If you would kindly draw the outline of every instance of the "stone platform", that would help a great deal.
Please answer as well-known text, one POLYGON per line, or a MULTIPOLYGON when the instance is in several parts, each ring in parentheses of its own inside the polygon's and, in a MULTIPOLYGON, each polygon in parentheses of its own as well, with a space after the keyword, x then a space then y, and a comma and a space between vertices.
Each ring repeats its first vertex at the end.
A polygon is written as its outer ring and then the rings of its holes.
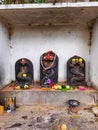
POLYGON ((49 89, 51 90, 43 90, 40 86, 36 86, 36 85, 30 88, 31 89, 23 90, 14 90, 14 87, 10 86, 7 86, 0 90, 0 104, 4 105, 4 97, 16 97, 16 103, 18 106, 23 105, 47 105, 62 106, 66 106, 67 102, 69 99, 73 99, 77 100, 83 105, 92 105, 96 103, 98 99, 98 91, 97 91, 93 89, 89 88, 85 89, 87 90, 81 91, 77 89, 75 90, 69 90, 62 92, 59 90, 49 89))

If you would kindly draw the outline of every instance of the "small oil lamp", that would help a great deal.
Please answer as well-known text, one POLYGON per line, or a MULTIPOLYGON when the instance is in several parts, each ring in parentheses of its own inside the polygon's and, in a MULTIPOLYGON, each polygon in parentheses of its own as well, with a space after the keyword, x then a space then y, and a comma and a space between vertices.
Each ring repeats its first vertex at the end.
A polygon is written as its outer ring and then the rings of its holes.
POLYGON ((70 111, 74 113, 77 113, 79 109, 78 107, 80 106, 80 102, 76 100, 70 99, 72 100, 68 100, 69 108, 70 111))

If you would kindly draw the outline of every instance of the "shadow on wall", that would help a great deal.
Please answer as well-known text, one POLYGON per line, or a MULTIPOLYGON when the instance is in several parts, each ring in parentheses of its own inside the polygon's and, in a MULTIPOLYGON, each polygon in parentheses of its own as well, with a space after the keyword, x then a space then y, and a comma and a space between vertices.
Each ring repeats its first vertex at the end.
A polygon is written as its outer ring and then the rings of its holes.
POLYGON ((0 77, 0 89, 1 87, 1 75, 0 77))
POLYGON ((0 88, 2 88, 4 79, 4 73, 3 68, 0 64, 0 88))

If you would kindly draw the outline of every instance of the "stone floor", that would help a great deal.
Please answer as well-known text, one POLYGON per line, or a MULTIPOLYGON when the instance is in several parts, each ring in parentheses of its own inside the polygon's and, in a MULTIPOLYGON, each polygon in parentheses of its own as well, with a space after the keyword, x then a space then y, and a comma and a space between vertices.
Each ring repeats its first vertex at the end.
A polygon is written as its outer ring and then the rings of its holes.
POLYGON ((62 123, 63 125, 64 123, 67 127, 67 130, 98 130, 98 118, 92 111, 92 107, 94 106, 80 106, 78 113, 73 113, 69 111, 68 106, 64 107, 51 106, 47 106, 41 105, 43 106, 19 106, 14 112, 8 113, 5 110, 4 114, 0 115, 0 129, 3 130, 39 130, 61 130, 62 123))
MULTIPOLYGON (((0 130, 66 130, 64 129, 60 129, 63 124, 67 126, 67 130, 98 130, 98 116, 94 113, 93 108, 95 108, 96 102, 98 106, 98 98, 97 100, 98 95, 98 91, 88 88, 84 91, 76 90, 71 90, 63 92, 56 90, 44 90, 36 86, 32 87, 31 89, 25 90, 14 90, 13 84, 9 86, 7 86, 0 91, 0 105, 4 103, 4 97, 10 97, 12 96, 17 98, 17 106, 16 111, 8 113, 6 110, 1 116, 0 114, 0 130), (70 99, 74 99, 73 98, 79 101, 80 101, 81 104, 77 113, 71 113, 69 109, 68 104, 64 103, 66 102, 70 99), (19 104, 23 103, 22 104, 22 105, 19 104)), ((97 113, 98 115, 98 107, 97 108, 97 113)))

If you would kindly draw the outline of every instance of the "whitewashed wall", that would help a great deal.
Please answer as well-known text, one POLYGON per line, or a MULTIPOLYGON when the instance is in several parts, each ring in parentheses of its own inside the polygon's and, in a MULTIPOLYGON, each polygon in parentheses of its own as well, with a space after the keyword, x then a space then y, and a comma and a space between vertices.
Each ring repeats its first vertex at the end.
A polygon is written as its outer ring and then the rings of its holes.
POLYGON ((98 88, 98 21, 97 19, 95 26, 94 26, 92 34, 93 34, 92 37, 92 44, 91 51, 90 64, 90 74, 91 80, 93 84, 94 85, 96 85, 94 86, 98 88))
MULTIPOLYGON (((89 49, 88 44, 89 34, 87 29, 81 27, 81 28, 73 26, 69 27, 63 26, 27 26, 29 27, 23 26, 15 26, 12 35, 11 44, 12 48, 11 49, 11 72, 12 80, 15 80, 15 62, 19 59, 23 57, 30 59, 33 63, 34 67, 34 79, 35 81, 39 81, 40 69, 39 63, 40 64, 39 60, 41 55, 45 52, 49 50, 52 50, 58 55, 59 59, 59 81, 65 81, 66 79, 66 63, 69 58, 75 55, 82 56, 87 63, 86 69, 87 67, 88 69, 89 55, 89 49)), ((88 70, 86 70, 87 78, 88 76, 88 70)))
POLYGON ((8 32, 6 26, 3 22, 0 22, 0 87, 2 87, 2 86, 11 82, 11 78, 10 67, 10 52, 9 43, 8 32))

